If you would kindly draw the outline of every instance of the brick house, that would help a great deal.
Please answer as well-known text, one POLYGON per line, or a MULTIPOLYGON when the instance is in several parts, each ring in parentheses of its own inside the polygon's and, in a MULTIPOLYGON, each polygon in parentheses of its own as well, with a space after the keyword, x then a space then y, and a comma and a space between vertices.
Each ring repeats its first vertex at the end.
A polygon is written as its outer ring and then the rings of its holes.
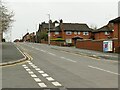
MULTIPOLYGON (((49 23, 41 22, 43 23, 39 24, 39 27, 37 32, 36 33, 36 42, 39 42, 37 43, 41 42, 41 41, 43 38, 46 42, 47 38, 44 38, 43 35, 40 34, 46 34, 47 35, 49 28, 49 23)), ((53 30, 55 28, 54 23, 53 21, 53 24, 51 19, 50 21, 50 29, 53 30)))
POLYGON ((75 43, 76 39, 90 39, 92 34, 92 29, 90 29, 87 25, 87 24, 73 23, 63 23, 63 20, 60 20, 60 22, 57 27, 55 24, 56 27, 53 29, 51 29, 50 33, 51 31, 51 39, 61 38, 65 40, 66 43, 75 43))
POLYGON ((108 22, 113 25, 114 32, 113 33, 113 38, 115 39, 119 39, 120 41, 120 17, 114 19, 108 22))
POLYGON ((93 30, 92 32, 95 40, 99 40, 110 39, 113 37, 113 29, 108 26, 110 25, 106 25, 96 30, 93 30))

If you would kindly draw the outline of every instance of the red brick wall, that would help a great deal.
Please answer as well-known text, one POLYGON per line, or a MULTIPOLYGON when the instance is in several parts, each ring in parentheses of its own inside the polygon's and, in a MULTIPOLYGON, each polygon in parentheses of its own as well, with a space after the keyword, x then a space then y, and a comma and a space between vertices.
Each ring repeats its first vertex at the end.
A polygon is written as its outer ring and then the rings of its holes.
POLYGON ((118 38, 118 24, 114 24, 114 27, 113 38, 118 38))
MULTIPOLYGON (((81 41, 77 41, 76 46, 78 48, 85 49, 98 51, 102 51, 103 53, 103 40, 83 40, 81 41)), ((120 42, 118 45, 118 40, 113 40, 113 52, 119 52, 120 52, 119 48, 120 50, 119 46, 120 48, 120 42), (115 51, 114 50, 115 47, 115 51)))
POLYGON ((113 37, 113 33, 111 31, 109 35, 105 35, 105 32, 99 32, 94 34, 96 40, 101 39, 108 39, 108 36, 113 37))

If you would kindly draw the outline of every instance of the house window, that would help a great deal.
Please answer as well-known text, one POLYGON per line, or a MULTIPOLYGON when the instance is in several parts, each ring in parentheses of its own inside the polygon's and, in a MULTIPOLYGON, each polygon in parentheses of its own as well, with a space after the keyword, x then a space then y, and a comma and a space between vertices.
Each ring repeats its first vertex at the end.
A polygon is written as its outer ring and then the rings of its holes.
POLYGON ((58 33, 60 32, 55 32, 56 35, 60 34, 58 33))
POLYGON ((80 32, 77 33, 80 35, 80 32))
POLYGON ((105 34, 105 35, 109 35, 111 33, 106 31, 105 34))
POLYGON ((83 32, 83 35, 89 35, 89 32, 83 32))
POLYGON ((70 31, 66 31, 66 35, 71 35, 73 33, 70 31))
POLYGON ((76 35, 77 33, 75 30, 74 34, 76 35))

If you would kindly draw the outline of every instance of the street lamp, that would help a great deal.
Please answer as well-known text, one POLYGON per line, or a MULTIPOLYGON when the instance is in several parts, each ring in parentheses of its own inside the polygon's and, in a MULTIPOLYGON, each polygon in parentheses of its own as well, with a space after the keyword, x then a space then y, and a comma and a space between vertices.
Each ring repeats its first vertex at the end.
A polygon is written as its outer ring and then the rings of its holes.
POLYGON ((49 20, 49 26, 48 37, 48 45, 50 45, 50 14, 48 14, 49 20))

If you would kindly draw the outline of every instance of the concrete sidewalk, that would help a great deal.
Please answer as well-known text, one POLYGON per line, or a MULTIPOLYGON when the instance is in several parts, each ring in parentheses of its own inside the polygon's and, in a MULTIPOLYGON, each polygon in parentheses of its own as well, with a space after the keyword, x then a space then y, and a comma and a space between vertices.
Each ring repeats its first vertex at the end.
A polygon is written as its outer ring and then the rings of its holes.
POLYGON ((13 43, 2 43, 2 63, 10 62, 22 59, 23 58, 25 57, 22 55, 22 54, 16 47, 13 43))
POLYGON ((99 59, 103 59, 112 60, 116 60, 117 62, 119 55, 120 54, 114 53, 108 53, 97 51, 89 50, 76 48, 74 47, 66 47, 52 46, 51 44, 51 48, 54 49, 60 50, 64 51, 78 54, 83 55, 90 56, 88 57, 93 57, 99 59))

